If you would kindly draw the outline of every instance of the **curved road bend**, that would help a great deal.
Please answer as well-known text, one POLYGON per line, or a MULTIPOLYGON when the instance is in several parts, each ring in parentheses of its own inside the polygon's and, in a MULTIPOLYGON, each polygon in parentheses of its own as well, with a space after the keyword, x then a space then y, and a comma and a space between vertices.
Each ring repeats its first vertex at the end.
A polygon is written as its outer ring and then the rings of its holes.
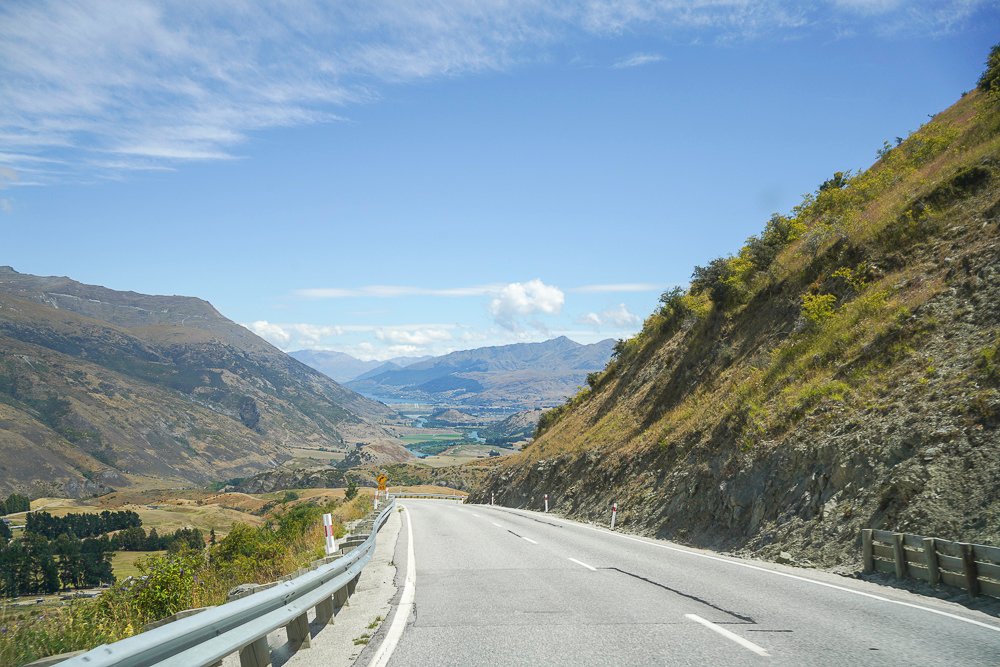
MULTIPOLYGON (((1000 665, 1000 620, 959 606, 825 573, 720 557, 662 542, 613 533, 539 513, 441 501, 403 500, 413 528, 416 570, 416 610, 388 664, 397 666, 440 665, 1000 665)), ((405 553, 403 530, 397 552, 405 553)))

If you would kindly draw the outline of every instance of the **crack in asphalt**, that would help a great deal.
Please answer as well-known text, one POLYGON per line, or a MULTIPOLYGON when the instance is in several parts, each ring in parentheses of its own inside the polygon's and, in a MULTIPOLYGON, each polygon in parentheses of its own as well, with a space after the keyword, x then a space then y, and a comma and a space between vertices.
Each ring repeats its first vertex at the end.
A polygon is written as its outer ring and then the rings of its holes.
POLYGON ((528 516, 524 515, 514 512, 506 511, 502 509, 499 509, 494 506, 495 510, 510 514, 526 519, 534 521, 540 523, 562 529, 563 527, 562 525, 545 521, 528 516))
POLYGON ((723 608, 697 596, 683 592, 647 578, 621 569, 616 567, 607 567, 602 569, 613 570, 655 586, 669 591, 675 594, 692 600, 750 624, 756 624, 756 621, 751 617, 723 608))

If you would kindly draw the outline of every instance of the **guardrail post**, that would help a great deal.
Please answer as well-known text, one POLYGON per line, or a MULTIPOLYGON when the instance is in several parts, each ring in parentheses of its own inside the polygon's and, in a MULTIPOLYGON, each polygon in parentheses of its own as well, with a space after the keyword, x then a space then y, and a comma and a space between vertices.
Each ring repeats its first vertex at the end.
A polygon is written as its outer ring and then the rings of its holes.
POLYGON ((265 636, 258 639, 241 649, 239 653, 240 663, 241 667, 271 667, 271 662, 270 649, 267 642, 267 637, 265 636))
POLYGON ((863 529, 861 532, 862 544, 863 566, 865 574, 874 572, 873 532, 873 529, 863 529))
POLYGON ((353 578, 349 581, 346 587, 348 596, 353 595, 356 590, 357 584, 360 578, 360 574, 353 578))
POLYGON ((347 604, 349 595, 348 589, 346 585, 344 587, 335 592, 333 596, 334 604, 336 608, 340 608, 347 604))
POLYGON ((935 538, 925 538, 923 541, 923 550, 925 565, 928 571, 928 583, 932 586, 937 586, 940 580, 940 573, 939 569, 935 538))
POLYGON ((905 578, 906 572, 906 567, 905 552, 903 546, 904 535, 901 533, 893 533, 893 547, 895 570, 895 575, 897 579, 901 579, 905 578))
POLYGON ((322 624, 326 625, 332 622, 335 614, 334 602, 332 597, 327 598, 316 606, 316 620, 322 624))
POLYGON ((311 648, 311 639, 307 615, 308 614, 304 613, 294 619, 285 627, 288 641, 293 651, 303 648, 311 648))
POLYGON ((962 554, 964 575, 967 588, 970 598, 974 598, 979 594, 978 574, 972 545, 968 543, 960 543, 962 554))

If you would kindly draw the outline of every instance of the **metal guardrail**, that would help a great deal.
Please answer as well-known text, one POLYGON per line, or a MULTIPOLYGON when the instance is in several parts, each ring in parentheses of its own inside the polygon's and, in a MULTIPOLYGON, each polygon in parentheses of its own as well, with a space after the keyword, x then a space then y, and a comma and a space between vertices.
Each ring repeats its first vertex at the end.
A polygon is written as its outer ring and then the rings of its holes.
POLYGON ((239 652, 242 667, 263 667, 271 664, 267 634, 285 626, 289 643, 296 648, 309 646, 310 639, 307 612, 315 607, 317 620, 329 624, 337 606, 341 606, 353 592, 361 572, 374 553, 377 532, 395 508, 393 498, 371 522, 371 533, 359 544, 348 539, 345 544, 355 547, 341 557, 288 581, 280 582, 263 590, 111 644, 103 645, 58 664, 67 667, 188 667, 216 665, 227 655, 239 652))
POLYGON ((941 583, 965 589, 972 598, 980 594, 1000 598, 1000 547, 954 542, 941 539, 882 530, 864 529, 861 532, 864 569, 868 574, 876 571, 894 575, 898 580, 907 577, 924 580, 934 587, 941 583))
POLYGON ((413 498, 418 499, 423 498, 436 499, 465 500, 467 496, 464 496, 456 494, 444 494, 422 493, 412 493, 402 492, 393 494, 393 498, 413 498))

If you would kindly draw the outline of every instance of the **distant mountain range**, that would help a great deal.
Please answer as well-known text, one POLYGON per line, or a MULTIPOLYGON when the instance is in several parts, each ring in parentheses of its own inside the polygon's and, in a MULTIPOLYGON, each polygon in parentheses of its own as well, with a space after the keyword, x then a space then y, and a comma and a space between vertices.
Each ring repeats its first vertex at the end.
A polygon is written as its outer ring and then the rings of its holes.
POLYGON ((604 368, 611 357, 614 341, 609 339, 589 345, 577 343, 564 336, 543 342, 516 344, 459 351, 402 366, 393 364, 367 372, 345 385, 361 394, 381 400, 476 406, 513 407, 527 409, 554 405, 562 402, 585 383, 587 374, 604 368))
POLYGON ((321 372, 340 383, 360 378, 371 373, 377 374, 389 370, 399 369, 411 364, 433 358, 429 356, 398 357, 384 361, 373 360, 363 361, 343 352, 320 350, 297 350, 289 353, 292 357, 321 372))
POLYGON ((153 296, 86 285, 64 277, 37 277, 0 266, 0 494, 15 491, 36 495, 85 495, 155 479, 185 484, 220 480, 257 472, 291 458, 293 446, 353 449, 358 442, 398 449, 397 461, 408 457, 381 424, 393 421, 395 412, 342 386, 292 358, 217 312, 207 301, 191 297, 153 296))

